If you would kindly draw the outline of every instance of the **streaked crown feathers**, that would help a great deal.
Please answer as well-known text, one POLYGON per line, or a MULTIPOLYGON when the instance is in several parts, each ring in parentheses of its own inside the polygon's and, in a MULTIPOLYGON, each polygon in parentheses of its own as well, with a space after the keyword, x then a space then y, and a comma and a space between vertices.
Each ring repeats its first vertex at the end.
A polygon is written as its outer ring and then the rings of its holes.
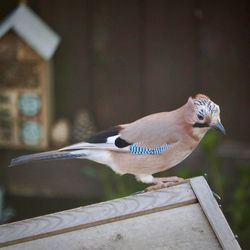
POLYGON ((216 114, 219 114, 220 110, 219 106, 212 101, 211 101, 209 97, 203 94, 198 94, 193 97, 193 102, 196 108, 196 114, 204 117, 205 116, 212 116, 216 114))

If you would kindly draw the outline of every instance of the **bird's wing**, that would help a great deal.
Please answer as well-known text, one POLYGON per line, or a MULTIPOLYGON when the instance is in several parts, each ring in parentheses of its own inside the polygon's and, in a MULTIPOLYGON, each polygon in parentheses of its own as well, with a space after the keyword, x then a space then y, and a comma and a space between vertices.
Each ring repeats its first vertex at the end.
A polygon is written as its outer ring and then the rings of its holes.
POLYGON ((94 135, 84 142, 82 142, 75 144, 59 149, 59 151, 68 151, 86 149, 97 149, 116 150, 121 150, 128 151, 127 147, 132 143, 125 142, 127 141, 121 139, 120 134, 121 129, 122 131, 122 126, 116 126, 104 131, 102 131, 94 135))
POLYGON ((122 125, 123 129, 120 132, 120 137, 124 140, 131 143, 136 143, 142 146, 147 147, 153 147, 165 144, 171 144, 176 142, 179 140, 181 131, 178 126, 179 126, 175 118, 175 114, 172 112, 163 112, 144 117, 132 123, 126 125, 122 125))
POLYGON ((129 124, 125 124, 114 127, 105 131, 100 132, 90 138, 85 142, 78 143, 73 145, 62 148, 60 151, 66 151, 86 149, 102 149, 124 151, 129 151, 128 146, 133 145, 137 145, 141 147, 148 148, 153 148, 158 147, 164 145, 169 145, 177 142, 179 138, 179 134, 175 132, 176 128, 171 123, 171 117, 166 112, 147 116, 129 124))

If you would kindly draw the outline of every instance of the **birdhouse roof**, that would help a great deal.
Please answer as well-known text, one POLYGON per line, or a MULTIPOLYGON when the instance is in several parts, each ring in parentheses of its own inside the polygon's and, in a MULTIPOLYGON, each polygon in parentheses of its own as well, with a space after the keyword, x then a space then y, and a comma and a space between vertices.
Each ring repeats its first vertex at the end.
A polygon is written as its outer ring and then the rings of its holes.
POLYGON ((0 25, 0 38, 4 36, 11 28, 31 47, 43 58, 46 60, 50 59, 54 53, 60 41, 60 37, 38 16, 25 4, 21 3, 0 25))

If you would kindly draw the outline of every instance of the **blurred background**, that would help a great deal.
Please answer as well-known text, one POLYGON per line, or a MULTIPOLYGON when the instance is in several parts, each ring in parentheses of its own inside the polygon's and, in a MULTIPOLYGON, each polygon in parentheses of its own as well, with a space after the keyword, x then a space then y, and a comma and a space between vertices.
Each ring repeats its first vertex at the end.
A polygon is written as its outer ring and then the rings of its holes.
POLYGON ((31 0, 27 1, 9 0, 2 0, 0 4, 0 93, 0 222, 4 223, 19 220, 127 195, 145 188, 145 185, 137 183, 132 175, 120 177, 107 168, 87 161, 71 160, 65 161, 33 163, 14 168, 7 168, 11 159, 20 155, 52 149, 83 140, 95 132, 120 123, 127 123, 151 113, 175 109, 185 103, 190 96, 200 92, 206 94, 213 100, 220 105, 223 123, 227 131, 227 135, 222 137, 215 132, 209 133, 195 152, 179 166, 161 175, 175 174, 185 178, 201 175, 205 175, 211 187, 221 198, 218 202, 222 205, 222 209, 241 245, 246 250, 250 244, 249 208, 250 200, 250 82, 250 14, 249 1, 210 1, 200 0, 186 1, 182 0, 174 1, 130 0, 124 1, 104 0, 31 0))

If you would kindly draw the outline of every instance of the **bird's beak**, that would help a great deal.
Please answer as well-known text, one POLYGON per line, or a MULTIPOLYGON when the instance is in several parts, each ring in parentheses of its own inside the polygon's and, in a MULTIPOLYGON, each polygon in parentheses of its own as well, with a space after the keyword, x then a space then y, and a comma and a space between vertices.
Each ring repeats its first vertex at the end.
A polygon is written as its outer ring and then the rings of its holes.
POLYGON ((226 133, 225 129, 221 122, 218 121, 217 123, 213 124, 210 125, 210 127, 219 131, 223 134, 225 135, 226 133))

